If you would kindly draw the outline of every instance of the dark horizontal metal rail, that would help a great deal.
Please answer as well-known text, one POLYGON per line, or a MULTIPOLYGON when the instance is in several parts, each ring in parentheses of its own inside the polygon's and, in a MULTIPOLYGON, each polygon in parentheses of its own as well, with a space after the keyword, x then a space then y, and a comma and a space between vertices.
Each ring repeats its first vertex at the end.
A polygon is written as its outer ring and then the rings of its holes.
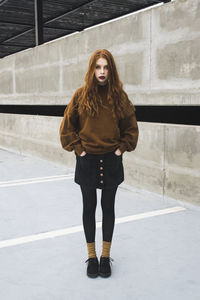
MULTIPOLYGON (((190 125, 200 125, 200 106, 190 105, 191 106, 185 105, 164 105, 166 106, 160 105, 135 105, 136 111, 136 116, 138 121, 146 122, 161 123, 181 124, 190 125)), ((62 105, 0 105, 0 113, 19 114, 33 115, 52 116, 59 117, 63 116, 66 106, 62 105)))

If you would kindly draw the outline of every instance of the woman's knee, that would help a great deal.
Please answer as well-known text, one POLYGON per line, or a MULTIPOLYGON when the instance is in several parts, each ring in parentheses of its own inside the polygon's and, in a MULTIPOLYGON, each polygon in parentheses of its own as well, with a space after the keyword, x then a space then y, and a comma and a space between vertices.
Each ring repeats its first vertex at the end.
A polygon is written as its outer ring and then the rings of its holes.
POLYGON ((110 212, 114 211, 115 200, 116 190, 118 189, 114 188, 116 189, 106 189, 102 191, 101 204, 102 210, 106 212, 110 212))
POLYGON ((86 205, 88 204, 83 205, 83 214, 86 214, 87 216, 91 216, 95 213, 96 209, 96 204, 95 203, 92 205, 86 205))

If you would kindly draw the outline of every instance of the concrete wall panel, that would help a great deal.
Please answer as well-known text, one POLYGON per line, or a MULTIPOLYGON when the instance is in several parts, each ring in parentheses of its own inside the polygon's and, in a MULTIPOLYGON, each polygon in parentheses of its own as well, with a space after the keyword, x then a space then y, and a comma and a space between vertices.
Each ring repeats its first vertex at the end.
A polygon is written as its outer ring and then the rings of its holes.
POLYGON ((133 53, 129 55, 124 56, 126 55, 116 57, 118 63, 117 64, 118 68, 119 66, 119 72, 120 78, 126 78, 126 82, 125 80, 124 84, 137 85, 141 85, 144 77, 143 74, 143 68, 140 67, 144 65, 144 62, 143 53, 139 52, 141 53, 133 53))
POLYGON ((50 67, 42 68, 31 69, 29 70, 16 72, 16 92, 19 93, 41 93, 48 92, 46 93, 59 91, 59 67, 57 66, 48 66, 50 67))
POLYGON ((3 70, 5 71, 0 71, 0 89, 2 94, 9 94, 13 92, 13 75, 12 71, 3 70))
POLYGON ((75 166, 75 158, 74 153, 65 151, 61 147, 59 135, 59 129, 62 118, 39 116, 20 115, 0 114, 0 145, 20 152, 21 153, 27 153, 33 155, 37 155, 41 157, 63 163, 66 163, 66 165, 73 167, 75 166))
POLYGON ((155 166, 156 167, 161 166, 161 168, 163 167, 164 145, 164 125, 160 124, 156 124, 145 122, 146 123, 140 122, 139 123, 139 137, 137 146, 135 150, 134 151, 134 156, 136 156, 136 160, 146 162, 145 164, 149 165, 150 164, 155 166))
POLYGON ((3 71, 5 69, 12 69, 14 65, 15 57, 15 55, 10 55, 8 56, 7 56, 2 59, 0 59, 0 71, 3 71))
POLYGON ((72 96, 74 90, 75 91, 78 88, 76 87, 83 84, 83 81, 80 75, 80 70, 81 69, 77 68, 77 64, 72 64, 64 66, 63 67, 63 91, 66 91, 66 95, 72 96))
POLYGON ((139 189, 145 189, 151 192, 153 192, 157 193, 161 195, 163 194, 163 175, 164 177, 163 171, 161 167, 156 167, 153 165, 145 164, 145 162, 137 161, 137 159, 134 155, 134 153, 126 154, 128 153, 124 154, 124 161, 125 161, 124 166, 125 179, 124 183, 135 187, 139 189), (126 155, 127 159, 125 159, 126 155))
POLYGON ((187 78, 190 80, 199 80, 200 78, 200 36, 199 39, 192 40, 188 41, 181 41, 175 44, 166 45, 164 48, 158 49, 157 54, 157 60, 158 78, 162 80, 175 79, 175 83, 177 78, 187 78))
POLYGON ((200 126, 189 126, 171 125, 166 127, 165 146, 165 154, 166 164, 179 167, 180 165, 184 168, 189 168, 194 171, 195 169, 200 171, 200 126))
POLYGON ((165 172, 164 193, 167 196, 182 200, 191 202, 196 204, 200 204, 200 136, 200 126, 190 126, 170 125, 165 127, 165 151, 164 168, 165 172))
POLYGON ((19 70, 30 69, 38 66, 45 65, 48 67, 49 64, 51 64, 55 63, 59 61, 59 43, 52 42, 31 48, 24 51, 19 52, 15 54, 15 70, 17 71, 19 70))
POLYGON ((175 169, 168 169, 166 173, 165 183, 164 190, 164 196, 174 198, 179 200, 192 203, 198 205, 200 205, 200 173, 198 174, 192 173, 183 173, 184 171, 183 169, 177 170, 177 168, 175 169))
POLYGON ((59 44, 60 52, 60 58, 62 62, 62 65, 65 65, 73 63, 78 63, 79 48, 79 44, 80 34, 78 33, 74 33, 64 38, 62 38, 57 41, 58 46, 59 44))
POLYGON ((197 30, 199 21, 199 0, 194 1, 188 0, 184 1, 178 0, 159 7, 156 9, 152 10, 152 20, 151 24, 152 28, 151 33, 151 92, 158 93, 158 92, 168 94, 167 104, 173 104, 174 102, 177 104, 195 104, 199 103, 195 95, 199 94, 200 80, 200 58, 198 49, 200 45, 200 31, 197 30), (169 99, 170 97, 174 100, 169 99))
POLYGON ((167 5, 164 9, 160 9, 160 29, 164 32, 171 32, 176 31, 180 29, 182 32, 185 28, 191 31, 195 31, 199 32, 200 24, 200 5, 199 1, 178 0, 180 1, 174 1, 173 5, 167 5))
POLYGON ((80 56, 82 57, 84 56, 89 57, 96 49, 103 48, 110 49, 114 54, 116 50, 117 51, 121 51, 125 50, 125 54, 127 49, 133 44, 137 44, 146 40, 148 35, 149 21, 149 16, 148 11, 142 15, 134 15, 130 17, 118 19, 118 21, 113 21, 91 28, 87 29, 81 33, 79 42, 80 56))
POLYGON ((139 126, 139 137, 138 144, 136 148, 133 152, 128 153, 128 152, 123 155, 124 169, 125 173, 126 183, 134 186, 138 188, 142 188, 145 186, 149 191, 158 193, 162 195, 163 187, 163 180, 164 172, 163 174, 164 166, 164 130, 165 126, 157 124, 138 122, 139 126))

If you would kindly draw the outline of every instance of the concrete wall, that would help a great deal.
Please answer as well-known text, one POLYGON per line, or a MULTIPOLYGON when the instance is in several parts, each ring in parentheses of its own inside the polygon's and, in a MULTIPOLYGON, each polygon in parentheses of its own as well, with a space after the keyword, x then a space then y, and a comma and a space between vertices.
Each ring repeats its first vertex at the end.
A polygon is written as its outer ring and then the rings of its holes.
MULTIPOLYGON (((198 0, 180 0, 129 15, 112 21, 25 51, 20 52, 0 60, 0 104, 68 104, 74 92, 83 82, 90 56, 95 49, 102 48, 107 48, 115 58, 124 87, 133 103, 137 105, 145 104, 176 105, 182 104, 199 105, 200 71, 200 4, 198 0)), ((144 123, 139 122, 140 135, 137 149, 133 152, 123 154, 126 178, 125 182, 141 188, 178 199, 200 204, 200 194, 199 181, 200 177, 199 158, 200 149, 199 140, 200 127, 192 126, 144 123)), ((58 132, 61 118, 49 117, 1 114, 0 129, 0 145, 55 160, 65 162, 71 166, 75 163, 73 153, 66 152, 60 148, 58 132)))

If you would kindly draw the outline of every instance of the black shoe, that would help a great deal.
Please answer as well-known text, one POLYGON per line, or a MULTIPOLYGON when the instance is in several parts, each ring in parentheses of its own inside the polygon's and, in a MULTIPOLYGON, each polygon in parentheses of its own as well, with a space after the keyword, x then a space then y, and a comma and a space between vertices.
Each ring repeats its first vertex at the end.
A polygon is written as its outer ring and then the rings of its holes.
POLYGON ((88 262, 87 271, 87 275, 92 278, 96 278, 98 275, 99 264, 98 259, 99 258, 95 257, 93 258, 88 258, 85 262, 85 263, 88 262))
POLYGON ((99 274, 100 275, 103 277, 109 277, 111 274, 111 268, 110 263, 113 263, 110 261, 115 261, 110 257, 102 257, 101 255, 100 259, 99 274))

